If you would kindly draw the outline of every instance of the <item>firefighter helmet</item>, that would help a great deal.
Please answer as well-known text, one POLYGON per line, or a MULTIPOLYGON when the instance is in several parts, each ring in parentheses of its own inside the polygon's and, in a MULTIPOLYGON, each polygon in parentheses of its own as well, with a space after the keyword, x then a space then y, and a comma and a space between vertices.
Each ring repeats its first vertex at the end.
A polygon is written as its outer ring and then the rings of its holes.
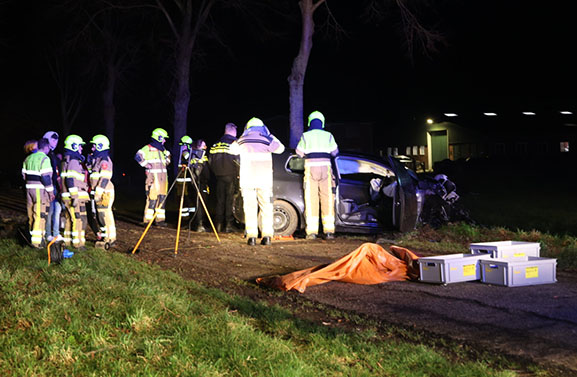
POLYGON ((250 129, 252 127, 260 127, 264 126, 264 124, 262 120, 258 118, 254 117, 248 121, 246 125, 246 129, 250 129))
POLYGON ((192 138, 186 135, 181 138, 179 145, 191 145, 193 142, 192 138))
POLYGON ((108 138, 104 135, 100 134, 94 136, 90 142, 91 143, 95 146, 96 151, 101 151, 110 149, 110 142, 108 138))
POLYGON ((72 134, 67 137, 64 142, 64 148, 73 151, 78 151, 78 147, 85 144, 85 143, 81 137, 77 135, 72 134))
POLYGON ((161 142, 165 139, 168 139, 168 134, 166 130, 162 128, 157 128, 155 129, 154 129, 151 136, 153 139, 158 141, 161 142))
POLYGON ((314 111, 309 115, 308 119, 308 123, 307 126, 310 127, 311 123, 312 120, 317 119, 321 121, 322 127, 323 129, 325 125, 325 119, 324 115, 320 112, 318 111, 314 111))

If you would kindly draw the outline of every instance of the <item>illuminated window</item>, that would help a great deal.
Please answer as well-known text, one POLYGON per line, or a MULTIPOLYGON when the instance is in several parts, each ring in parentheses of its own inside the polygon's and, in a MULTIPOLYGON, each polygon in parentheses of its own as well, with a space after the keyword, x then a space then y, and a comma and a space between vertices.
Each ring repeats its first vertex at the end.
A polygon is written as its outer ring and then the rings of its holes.
POLYGON ((398 149, 396 146, 393 150, 393 156, 397 156, 398 154, 398 149))
POLYGON ((412 149, 412 155, 418 155, 418 146, 413 146, 412 149))
POLYGON ((405 151, 405 155, 411 155, 411 147, 409 146, 407 146, 405 151))
POLYGON ((392 155, 392 147, 387 147, 387 155, 390 156, 392 155))
POLYGON ((569 142, 561 142, 560 145, 560 152, 569 152, 569 142))
POLYGON ((419 155, 423 155, 421 156, 425 155, 425 146, 420 146, 419 149, 419 155))

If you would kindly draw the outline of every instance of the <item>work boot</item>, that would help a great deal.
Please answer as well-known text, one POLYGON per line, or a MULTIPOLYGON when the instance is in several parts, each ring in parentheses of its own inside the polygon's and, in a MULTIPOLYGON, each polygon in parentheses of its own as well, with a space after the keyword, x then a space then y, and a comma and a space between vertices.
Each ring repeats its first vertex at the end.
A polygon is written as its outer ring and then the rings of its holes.
POLYGON ((216 225, 216 230, 218 233, 222 233, 223 231, 223 224, 220 222, 219 221, 216 225))
POLYGON ((306 237, 307 240, 315 240, 317 237, 317 235, 315 234, 307 234, 306 237))
POLYGON ((201 224, 200 224, 196 226, 193 230, 196 232, 205 232, 208 230, 201 224))
POLYGON ((261 241, 261 245, 266 246, 271 245, 271 237, 267 236, 265 237, 263 237, 261 241))
POLYGON ((254 237, 249 237, 247 241, 247 244, 250 246, 255 246, 256 244, 256 238, 254 237))
POLYGON ((335 239, 335 237, 334 233, 330 232, 329 232, 325 234, 325 240, 331 240, 335 239))
POLYGON ((235 228, 233 222, 227 222, 226 224, 225 231, 226 233, 230 233, 235 232, 235 228))

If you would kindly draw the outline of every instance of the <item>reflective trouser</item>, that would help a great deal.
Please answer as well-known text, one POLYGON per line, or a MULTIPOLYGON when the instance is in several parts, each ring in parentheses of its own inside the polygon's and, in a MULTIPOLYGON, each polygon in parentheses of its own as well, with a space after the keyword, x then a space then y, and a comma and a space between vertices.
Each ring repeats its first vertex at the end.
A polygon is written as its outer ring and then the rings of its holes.
POLYGON ((116 230, 114 217, 112 209, 115 197, 115 191, 105 191, 102 195, 100 201, 96 202, 95 201, 97 214, 100 223, 99 230, 99 234, 102 239, 106 242, 114 242, 116 239, 116 230))
POLYGON ((167 173, 146 173, 145 191, 146 195, 146 203, 143 222, 148 223, 153 219, 156 210, 157 214, 155 221, 158 222, 165 222, 165 200, 168 189, 167 173))
POLYGON ((325 233, 334 233, 335 227, 334 192, 333 194, 334 181, 330 165, 308 166, 305 165, 305 172, 303 185, 304 189, 305 212, 306 226, 306 234, 317 234, 319 229, 319 201, 320 203, 320 211, 322 218, 323 229, 325 233))
POLYGON ((46 218, 48 213, 49 201, 47 192, 42 188, 29 188, 26 190, 27 194, 27 211, 29 223, 29 230, 31 237, 31 244, 36 247, 40 247, 42 243, 45 234, 46 218))
POLYGON ((247 237, 258 237, 258 210, 260 209, 262 223, 261 226, 262 237, 274 237, 273 216, 272 188, 241 188, 241 189, 244 205, 243 207, 245 216, 245 228, 247 237))
POLYGON ((66 245, 71 245, 74 247, 81 247, 85 245, 85 227, 87 224, 86 204, 88 199, 84 197, 77 198, 77 207, 72 207, 70 197, 63 197, 63 202, 66 209, 65 213, 66 219, 64 230, 64 241, 66 245))
POLYGON ((176 187, 177 191, 177 197, 179 205, 183 194, 183 204, 180 213, 182 220, 189 220, 196 210, 195 202, 192 199, 189 190, 194 190, 192 180, 190 176, 187 171, 186 179, 181 172, 181 175, 177 179, 176 187))

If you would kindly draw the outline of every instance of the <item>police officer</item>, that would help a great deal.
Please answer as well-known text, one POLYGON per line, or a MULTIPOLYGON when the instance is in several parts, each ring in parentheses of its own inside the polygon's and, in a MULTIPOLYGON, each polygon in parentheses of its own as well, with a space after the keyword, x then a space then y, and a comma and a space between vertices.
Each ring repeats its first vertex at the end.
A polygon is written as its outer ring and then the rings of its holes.
POLYGON ((116 239, 116 229, 112 206, 114 202, 115 194, 114 186, 111 180, 113 175, 113 165, 109 155, 110 147, 110 141, 105 135, 99 134, 94 136, 90 142, 93 146, 89 161, 90 179, 90 183, 99 221, 99 235, 102 241, 112 247, 116 239))
POLYGON ((29 230, 31 238, 31 243, 33 247, 40 248, 43 244, 45 232, 46 220, 50 203, 54 198, 54 191, 52 181, 52 168, 49 157, 46 155, 50 150, 49 141, 44 138, 37 141, 37 151, 28 155, 23 163, 22 174, 26 184, 27 210, 29 225, 29 230))
POLYGON ((86 204, 89 199, 87 176, 87 172, 84 165, 85 159, 82 153, 82 147, 85 143, 81 137, 73 134, 68 136, 64 142, 64 155, 62 163, 61 174, 63 181, 62 199, 66 210, 66 222, 64 230, 64 240, 66 244, 71 244, 78 249, 83 250, 85 246, 85 227, 87 223, 86 204))
POLYGON ((273 174, 272 153, 279 154, 284 151, 284 145, 273 135, 259 118, 251 118, 246 125, 245 131, 238 140, 232 143, 230 149, 231 153, 240 155, 240 187, 244 203, 245 227, 248 245, 255 246, 258 235, 258 211, 259 207, 262 214, 262 245, 270 245, 274 234, 272 193, 273 185, 273 174))
POLYGON ((179 170, 177 178, 177 196, 179 201, 183 194, 183 205, 180 212, 181 220, 188 220, 195 210, 195 207, 190 198, 190 186, 192 183, 191 173, 188 169, 191 158, 191 146, 193 142, 192 138, 186 135, 181 138, 179 143, 180 147, 180 155, 179 170))
POLYGON ((156 211, 157 215, 155 221, 157 226, 166 226, 165 217, 165 199, 167 194, 168 188, 167 166, 170 164, 171 158, 170 152, 163 146, 169 134, 163 128, 157 128, 153 130, 150 143, 141 148, 135 155, 135 159, 140 165, 146 169, 145 191, 146 195, 146 204, 144 214, 143 223, 146 224, 152 220, 156 211))
POLYGON ((308 131, 304 132, 296 148, 296 153, 300 156, 305 158, 304 191, 306 227, 307 239, 316 239, 319 228, 319 201, 322 217, 322 223, 326 239, 333 239, 335 230, 335 197, 333 191, 335 185, 330 159, 338 154, 338 146, 332 134, 324 129, 325 119, 322 113, 314 110, 308 117, 308 131))
POLYGON ((209 165, 216 178, 216 196, 215 219, 217 231, 221 232, 224 228, 225 232, 232 232, 234 229, 234 219, 232 210, 233 206, 233 199, 237 182, 239 161, 238 163, 238 156, 230 153, 230 145, 236 140, 237 132, 237 126, 233 123, 227 123, 225 126, 224 134, 219 141, 212 145, 208 159, 209 165))

